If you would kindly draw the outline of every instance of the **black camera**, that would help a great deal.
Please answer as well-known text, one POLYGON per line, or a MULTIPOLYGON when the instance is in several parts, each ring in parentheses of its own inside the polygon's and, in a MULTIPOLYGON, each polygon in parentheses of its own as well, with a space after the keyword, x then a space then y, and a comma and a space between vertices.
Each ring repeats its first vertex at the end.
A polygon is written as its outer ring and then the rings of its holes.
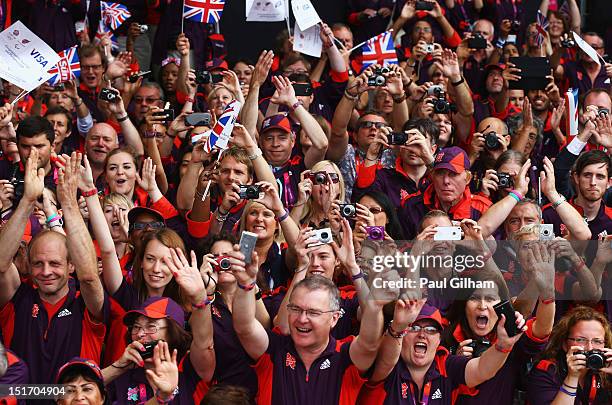
POLYGON ((433 105, 435 114, 449 114, 456 111, 456 106, 448 101, 446 98, 444 90, 441 88, 436 88, 434 91, 434 95, 437 97, 433 100, 428 101, 433 105))
POLYGON ((58 83, 53 87, 53 91, 57 91, 57 92, 66 90, 65 89, 65 83, 58 83))
POLYGON ((16 202, 20 201, 22 197, 24 194, 25 188, 24 179, 22 178, 13 177, 10 181, 10 184, 13 186, 14 190, 14 196, 13 201, 16 202))
POLYGON ((486 149, 491 150, 495 150, 500 148, 501 144, 498 138, 496 133, 493 131, 491 131, 485 135, 485 145, 486 149))
POLYGON ((368 80, 367 85, 370 86, 376 86, 380 87, 385 85, 386 83, 386 79, 383 75, 389 73, 389 69, 385 67, 381 67, 383 68, 378 68, 374 70, 373 75, 368 77, 368 80))
POLYGON ((174 109, 166 109, 153 113, 153 116, 158 117, 163 117, 165 122, 169 123, 173 121, 175 117, 174 109))
POLYGON ((420 1, 416 1, 415 8, 416 11, 432 11, 434 7, 434 6, 433 2, 426 1, 422 1, 418 0, 420 1))
POLYGON ((573 354, 582 354, 586 356, 586 365, 588 369, 595 370, 600 370, 606 366, 606 357, 604 352, 600 350, 595 349, 588 351, 578 351, 573 354))
POLYGON ((260 186, 258 185, 239 185, 239 196, 242 200, 243 199, 251 200, 260 198, 260 186))
POLYGON ((356 217, 357 214, 355 205, 351 204, 339 204, 341 216, 345 218, 352 218, 356 217))
POLYGON ((498 182, 500 188, 512 188, 514 185, 513 178, 510 174, 501 172, 497 172, 496 174, 498 178, 499 182, 499 184, 498 182))
POLYGON ((597 115, 602 118, 606 118, 609 113, 610 113, 609 109, 605 108, 598 108, 597 115))
POLYGON ((203 71, 198 71, 196 74, 196 83, 199 84, 213 84, 221 82, 223 80, 223 76, 219 74, 213 74, 210 72, 206 70, 201 70, 203 71))
POLYGON ((141 352, 140 353, 141 356, 143 360, 150 358, 152 358, 154 354, 154 349, 157 345, 159 341, 151 341, 153 342, 148 342, 143 344, 145 350, 141 352))
POLYGON ((569 37, 565 38, 562 38, 560 42, 562 48, 574 48, 576 45, 575 41, 569 37))
POLYGON ((99 94, 99 99, 110 103, 114 103, 119 101, 119 92, 113 89, 109 88, 102 88, 99 94))
POLYGON ((408 138, 407 134, 403 132, 394 132, 388 135, 387 134, 388 144, 391 145, 403 145, 407 142, 408 138))
POLYGON ((481 340, 474 340, 469 344, 466 346, 473 348, 473 350, 472 357, 475 358, 479 357, 487 350, 491 347, 491 343, 489 340, 483 339, 479 339, 481 340))
POLYGON ((468 48, 473 49, 486 49, 487 45, 487 41, 486 40, 480 33, 476 33, 470 38, 469 38, 467 42, 468 48))
POLYGON ((518 20, 513 20, 511 24, 511 31, 516 32, 518 32, 519 31, 521 26, 521 22, 518 20))

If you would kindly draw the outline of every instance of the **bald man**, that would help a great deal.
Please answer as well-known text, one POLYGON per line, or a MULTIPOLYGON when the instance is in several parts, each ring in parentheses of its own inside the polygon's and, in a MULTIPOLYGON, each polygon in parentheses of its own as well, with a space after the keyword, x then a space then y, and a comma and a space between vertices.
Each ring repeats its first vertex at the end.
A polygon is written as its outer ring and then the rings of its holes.
POLYGON ((109 152, 119 147, 117 133, 113 127, 105 123, 96 123, 87 134, 85 142, 85 151, 86 155, 89 160, 92 170, 94 181, 98 184, 97 179, 100 177, 104 170, 104 163, 109 152))

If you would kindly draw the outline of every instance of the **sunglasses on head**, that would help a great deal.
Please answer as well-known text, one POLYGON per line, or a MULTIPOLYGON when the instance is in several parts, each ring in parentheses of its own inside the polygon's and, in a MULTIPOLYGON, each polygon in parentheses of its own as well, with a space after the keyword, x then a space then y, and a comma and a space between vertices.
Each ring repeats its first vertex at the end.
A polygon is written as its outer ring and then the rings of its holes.
POLYGON ((154 230, 156 230, 163 229, 165 226, 164 222, 156 221, 154 222, 136 222, 132 224, 130 224, 130 230, 144 230, 148 228, 154 230))
POLYGON ((369 128, 367 129, 374 127, 378 129, 380 129, 384 127, 386 123, 380 122, 366 121, 362 121, 359 125, 360 128, 369 128))

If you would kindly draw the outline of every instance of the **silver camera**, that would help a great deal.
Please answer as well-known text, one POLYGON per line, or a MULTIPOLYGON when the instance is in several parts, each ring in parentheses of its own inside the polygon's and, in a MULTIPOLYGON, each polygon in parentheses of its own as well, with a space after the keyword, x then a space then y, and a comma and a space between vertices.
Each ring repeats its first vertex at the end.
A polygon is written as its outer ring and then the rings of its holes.
POLYGON ((427 44, 425 47, 425 49, 426 53, 431 54, 434 52, 434 45, 432 44, 427 44))
POLYGON ((147 32, 148 32, 149 27, 148 26, 143 24, 144 25, 139 25, 139 29, 141 34, 143 34, 147 32))
POLYGON ((333 240, 333 236, 332 232, 330 228, 321 228, 323 229, 318 229, 313 231, 314 234, 311 237, 316 239, 316 242, 311 243, 308 247, 312 247, 319 246, 326 244, 330 244, 333 240))
POLYGON ((542 240, 552 240, 556 237, 555 236, 553 228, 553 224, 541 224, 540 227, 540 235, 539 239, 542 240))

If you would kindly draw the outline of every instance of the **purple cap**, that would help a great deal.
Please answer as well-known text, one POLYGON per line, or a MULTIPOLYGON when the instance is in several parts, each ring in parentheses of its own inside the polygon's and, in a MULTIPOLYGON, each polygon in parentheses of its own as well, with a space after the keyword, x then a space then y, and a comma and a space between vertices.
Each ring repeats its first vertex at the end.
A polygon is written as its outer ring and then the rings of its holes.
POLYGON ((139 309, 129 311, 124 315, 123 322, 126 326, 131 326, 137 317, 141 315, 154 319, 161 319, 166 318, 174 320, 179 326, 184 327, 185 317, 184 310, 173 300, 167 297, 149 297, 142 305, 139 309))
POLYGON ((447 169, 456 173, 462 173, 466 170, 470 170, 470 162, 467 153, 462 148, 455 146, 443 148, 436 154, 433 167, 433 170, 443 169, 447 169))
POLYGON ((429 304, 425 304, 421 310, 415 321, 416 322, 423 319, 429 319, 435 321, 440 329, 441 331, 444 327, 444 321, 440 312, 437 308, 429 304))
POLYGON ((291 134, 292 130, 291 123, 288 117, 284 114, 277 114, 272 116, 271 116, 264 119, 260 132, 261 135, 266 131, 272 129, 280 129, 291 134))
POLYGON ((70 360, 61 367, 58 371, 56 379, 56 383, 58 383, 63 375, 69 370, 77 367, 83 369, 90 370, 103 384, 103 376, 100 367, 92 360, 83 358, 75 357, 70 360))
POLYGON ((219 70, 228 70, 229 68, 227 61, 224 60, 219 58, 215 58, 205 63, 205 66, 208 71, 219 70))

